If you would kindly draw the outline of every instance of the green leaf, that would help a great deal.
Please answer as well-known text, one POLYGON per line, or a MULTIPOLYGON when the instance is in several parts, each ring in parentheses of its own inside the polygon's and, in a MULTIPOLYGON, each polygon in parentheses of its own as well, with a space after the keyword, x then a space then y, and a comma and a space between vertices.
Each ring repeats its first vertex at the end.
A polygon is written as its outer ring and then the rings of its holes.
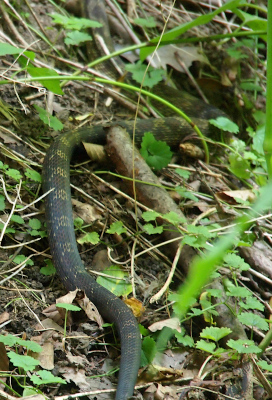
POLYGON ((172 211, 168 212, 170 213, 164 214, 163 213, 162 217, 172 224, 174 225, 178 225, 186 222, 186 219, 176 213, 172 211))
POLYGON ((59 76, 59 75, 55 70, 43 67, 39 68, 30 66, 27 66, 27 71, 33 78, 37 78, 36 80, 42 84, 45 88, 54 93, 59 95, 63 95, 64 94, 60 86, 60 82, 61 76, 60 77, 60 79, 54 79, 50 80, 38 79, 41 77, 48 77, 52 76, 54 77, 59 76))
POLYGON ((30 379, 35 385, 39 385, 38 386, 43 384, 46 385, 54 383, 66 384, 67 383, 64 379, 57 377, 55 377, 50 371, 44 370, 40 370, 42 371, 36 371, 37 375, 32 375, 30 378, 30 379))
POLYGON ((112 279, 107 277, 99 276, 97 279, 97 283, 98 283, 113 293, 117 296, 126 296, 132 292, 132 285, 126 281, 129 279, 129 274, 118 266, 114 265, 104 270, 103 271, 104 274, 109 275, 113 277, 112 279))
POLYGON ((28 349, 28 351, 30 351, 38 353, 42 352, 42 347, 37 343, 33 341, 28 340, 24 340, 20 338, 17 338, 17 344, 28 349))
POLYGON ((177 340, 177 342, 183 345, 184 346, 192 347, 194 346, 194 342, 193 338, 187 335, 184 335, 184 331, 183 333, 175 332, 175 336, 177 340))
POLYGON ((34 181, 40 183, 42 182, 42 178, 40 173, 34 170, 32 170, 28 168, 27 168, 25 172, 25 176, 34 181))
POLYGON ((209 288, 205 291, 210 294, 210 296, 217 298, 221 298, 222 296, 222 291, 219 289, 215 289, 209 288))
POLYGON ((246 271, 250 268, 249 264, 244 261, 240 256, 234 253, 227 253, 224 257, 224 263, 228 265, 226 266, 233 268, 238 269, 241 271, 246 271))
POLYGON ((78 217, 74 219, 74 224, 75 228, 80 229, 82 228, 84 222, 83 219, 82 219, 79 217, 78 217))
POLYGON ((258 362, 257 361, 257 365, 263 369, 268 371, 271 372, 272 372, 272 364, 268 364, 266 361, 262 360, 258 362))
POLYGON ((88 28, 98 28, 103 26, 102 24, 96 21, 90 20, 89 19, 72 17, 65 16, 61 14, 55 13, 51 13, 53 14, 49 14, 53 19, 54 24, 58 24, 63 26, 67 29, 76 30, 80 31, 80 30, 88 28))
POLYGON ((57 302, 56 307, 62 308, 68 311, 81 311, 81 308, 72 304, 64 303, 58 303, 57 302))
MULTIPOLYGON (((243 11, 238 9, 234 9, 233 12, 243 21, 243 25, 247 26, 254 31, 259 30, 267 31, 267 20, 257 16, 257 15, 247 13, 243 11)), ((259 35, 260 39, 261 37, 265 42, 267 39, 267 35, 259 35)))
POLYGON ((143 336, 148 336, 149 334, 149 330, 144 327, 143 325, 139 324, 140 334, 143 336))
POLYGON ((258 125, 256 132, 251 132, 253 133, 249 136, 253 137, 252 144, 252 149, 256 151, 258 154, 263 156, 264 154, 263 145, 265 134, 265 124, 261 124, 263 125, 258 125))
POLYGON ((5 197, 2 195, 0 195, 0 211, 6 210, 5 209, 5 197))
POLYGON ((36 59, 35 58, 35 53, 30 51, 25 51, 24 49, 13 46, 7 43, 0 43, 0 56, 4 56, 9 54, 12 55, 19 54, 23 54, 32 60, 36 59))
POLYGON ((234 134, 239 133, 239 129, 238 125, 233 122, 227 118, 225 117, 217 117, 219 118, 209 120, 209 123, 222 130, 227 131, 234 134))
POLYGON ((20 264, 25 262, 27 266, 28 265, 34 265, 34 262, 30 259, 27 260, 27 257, 23 255, 19 254, 21 255, 17 255, 13 260, 14 263, 16 264, 20 264))
POLYGON ((68 45, 78 45, 81 43, 92 40, 92 38, 89 34, 82 32, 77 31, 74 31, 66 33, 66 37, 64 40, 65 44, 68 45))
POLYGON ((33 371, 40 363, 40 362, 32 357, 25 355, 20 355, 14 352, 8 352, 7 354, 11 361, 14 366, 22 368, 25 371, 33 371))
POLYGON ((213 354, 216 347, 215 343, 211 342, 207 342, 203 340, 198 340, 196 344, 196 348, 213 354))
POLYGON ((163 231, 163 226, 153 226, 153 225, 149 223, 150 224, 145 224, 143 227, 147 234, 151 235, 156 234, 161 234, 163 231))
POLYGON ((191 200, 195 202, 198 202, 199 200, 192 192, 188 191, 185 187, 177 186, 175 189, 176 192, 185 199, 187 199, 191 200))
POLYGON ((239 302, 239 306, 247 310, 249 309, 256 310, 264 311, 264 305, 258 300, 255 297, 251 296, 246 298, 246 302, 242 302, 242 301, 239 302))
POLYGON ((140 51, 140 58, 142 61, 150 54, 154 51, 157 42, 161 40, 164 41, 171 41, 182 35, 189 30, 197 26, 201 25, 206 24, 212 20, 216 16, 227 10, 232 10, 240 5, 244 3, 244 0, 230 0, 232 1, 227 1, 224 5, 218 8, 214 11, 208 14, 202 15, 197 18, 193 20, 176 27, 164 34, 162 38, 159 36, 153 39, 149 42, 154 43, 154 47, 149 46, 148 48, 142 49, 140 51))
POLYGON ((134 23, 144 28, 152 28, 156 27, 156 22, 153 16, 146 18, 138 18, 134 19, 134 23))
POLYGON ((46 276, 54 275, 56 274, 56 270, 51 260, 45 260, 45 262, 47 265, 46 267, 42 267, 40 270, 40 273, 46 276))
POLYGON ((127 64, 124 68, 132 74, 132 76, 133 80, 140 84, 143 84, 144 87, 152 88, 153 87, 162 80, 165 75, 165 71, 162 69, 156 69, 150 66, 149 66, 147 70, 146 69, 147 67, 140 62, 142 61, 139 61, 135 64, 127 64))
POLYGON ((177 174, 186 180, 190 177, 191 173, 192 172, 183 169, 177 168, 175 171, 176 175, 177 174))
POLYGON ((29 220, 28 224, 32 229, 36 229, 37 230, 41 228, 41 224, 40 220, 36 218, 33 218, 29 220))
POLYGON ((239 321, 244 324, 249 326, 250 327, 256 327, 260 329, 265 331, 269 330, 269 326, 267 322, 261 317, 260 316, 250 312, 244 312, 239 315, 238 316, 239 321))
POLYGON ((100 242, 100 238, 97 232, 90 232, 81 237, 77 239, 77 241, 79 244, 90 243, 94 245, 98 244, 100 242))
POLYGON ((35 109, 36 109, 39 114, 40 119, 47 125, 57 131, 63 129, 63 124, 54 116, 53 116, 50 114, 44 109, 34 104, 35 109))
POLYGON ((37 397, 37 389, 36 389, 32 387, 28 386, 29 387, 25 387, 23 390, 23 393, 22 394, 23 398, 31 396, 35 396, 36 395, 37 397))
POLYGON ((230 154, 229 159, 231 172, 232 172, 239 178, 244 179, 248 179, 250 176, 250 169, 251 171, 250 163, 246 160, 245 160, 240 156, 235 155, 237 154, 230 154))
POLYGON ((146 211, 142 213, 142 218, 147 222, 151 221, 155 221, 157 217, 160 217, 161 215, 161 214, 155 211, 146 211))
POLYGON ((236 340, 230 339, 227 343, 228 346, 233 349, 237 351, 238 353, 243 354, 256 353, 256 354, 261 352, 261 349, 255 345, 253 341, 245 339, 247 340, 240 339, 236 340))
POLYGON ((19 180, 22 179, 22 176, 18 170, 9 168, 6 172, 7 175, 17 181, 21 181, 19 180))
POLYGON ((159 170, 167 166, 171 160, 172 154, 169 146, 165 142, 161 141, 157 141, 153 135, 149 131, 143 136, 140 152, 142 156, 150 167, 154 168, 155 170, 159 170))
POLYGON ((111 227, 107 229, 106 232, 110 234, 116 234, 120 235, 127 232, 127 229, 126 229, 121 221, 116 221, 109 226, 111 227))
POLYGON ((141 367, 143 367, 151 363, 152 363, 153 360, 158 350, 157 349, 156 343, 152 337, 148 336, 144 338, 142 344, 141 363, 141 367))
POLYGON ((240 297, 248 297, 252 296, 251 292, 247 289, 243 287, 232 285, 234 286, 229 286, 227 292, 226 291, 227 296, 240 297))
POLYGON ((14 214, 11 216, 11 221, 16 223, 19 224, 24 224, 25 222, 24 220, 21 216, 14 214))
POLYGON ((7 335, 0 335, 0 342, 7 346, 11 347, 17 344, 17 339, 19 339, 14 336, 10 334, 7 335))
POLYGON ((229 328, 223 327, 222 328, 214 327, 208 327, 204 329, 203 329, 200 335, 203 338, 212 340, 216 342, 217 342, 224 337, 231 333, 233 331, 229 328))

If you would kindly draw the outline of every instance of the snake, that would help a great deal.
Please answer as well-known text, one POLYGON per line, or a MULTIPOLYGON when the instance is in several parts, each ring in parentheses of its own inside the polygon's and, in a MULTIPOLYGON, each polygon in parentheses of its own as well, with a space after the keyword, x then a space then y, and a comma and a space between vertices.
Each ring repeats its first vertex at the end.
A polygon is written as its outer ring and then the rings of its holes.
MULTIPOLYGON (((107 139, 107 131, 101 126, 96 126, 71 130, 57 137, 51 145, 45 156, 43 166, 43 190, 45 194, 45 220, 47 225, 48 237, 53 263, 63 284, 68 291, 79 289, 84 290, 90 301, 94 303, 102 317, 115 325, 121 342, 121 355, 117 389, 115 396, 116 400, 126 400, 133 396, 134 389, 140 364, 141 346, 140 333, 137 322, 132 312, 124 302, 98 283, 86 270, 80 256, 77 246, 73 220, 70 183, 70 162, 77 148, 81 146, 82 142, 89 142, 104 145, 107 139)), ((179 117, 168 117, 155 119, 137 120, 136 124, 135 139, 136 145, 140 143, 145 131, 152 131, 157 140, 164 140, 171 147, 177 147, 181 140, 192 133, 192 128, 179 117)), ((205 118, 215 118, 223 113, 214 107, 210 107, 198 100, 194 105, 186 100, 188 110, 200 117, 199 106, 203 111, 205 118)), ((208 122, 202 118, 193 120, 202 128, 204 134, 209 135, 208 122)), ((119 121, 118 124, 125 128, 132 135, 133 121, 119 121)), ((184 99, 181 100, 180 108, 184 107, 184 99)))

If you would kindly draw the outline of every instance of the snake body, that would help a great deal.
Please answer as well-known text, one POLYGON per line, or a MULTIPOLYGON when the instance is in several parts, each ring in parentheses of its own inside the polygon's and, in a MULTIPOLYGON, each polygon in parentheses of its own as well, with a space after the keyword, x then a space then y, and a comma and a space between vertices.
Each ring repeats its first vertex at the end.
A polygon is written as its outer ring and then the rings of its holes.
MULTIPOLYGON (((132 396, 140 363, 141 344, 139 331, 137 322, 129 308, 118 298, 106 289, 99 285, 86 271, 79 254, 77 247, 74 229, 71 199, 70 180, 70 162, 76 148, 81 145, 82 141, 102 144, 106 143, 106 132, 101 126, 70 131, 58 137, 51 145, 45 157, 43 167, 43 192, 49 192, 45 199, 45 215, 47 226, 49 242, 54 265, 64 285, 67 290, 82 289, 98 309, 104 319, 115 324, 121 341, 121 356, 119 376, 116 396, 116 400, 126 400, 132 396)), ((176 147, 182 139, 193 130, 179 118, 171 117, 163 119, 138 120, 136 126, 136 144, 141 141, 144 132, 151 130, 158 139, 163 139, 172 147, 176 147)), ((117 123, 125 128, 132 134, 133 130, 133 122, 121 121, 117 123)))
MULTIPOLYGON (((74 230, 71 200, 70 179, 70 162, 75 150, 83 141, 104 145, 106 141, 106 132, 101 126, 70 131, 58 137, 51 145, 45 157, 43 168, 43 190, 49 194, 45 197, 45 216, 47 224, 48 236, 53 262, 64 285, 67 290, 82 289, 98 309, 103 318, 115 324, 121 341, 121 356, 119 376, 116 396, 116 400, 126 400, 132 396, 139 368, 141 348, 140 334, 137 322, 129 308, 118 298, 100 285, 86 272, 78 251, 74 230)), ((157 139, 164 140, 172 147, 177 147, 181 140, 194 132, 191 127, 181 119, 173 117, 168 117, 163 119, 150 119, 137 121, 135 139, 136 144, 140 142, 144 132, 151 131, 157 139)), ((200 101, 193 103, 193 98, 182 98, 180 103, 177 103, 177 91, 173 96, 176 105, 193 115, 202 119, 194 118, 194 122, 199 126, 203 134, 210 136, 207 120, 203 119, 215 118, 223 113, 213 107, 209 107, 200 101)), ((133 122, 122 121, 117 123, 126 128, 131 135, 133 131, 133 122)), ((95 7, 100 11, 101 1, 94 0, 95 7)), ((86 4, 90 4, 90 0, 86 0, 86 4)), ((93 13, 93 7, 90 12, 93 13)))

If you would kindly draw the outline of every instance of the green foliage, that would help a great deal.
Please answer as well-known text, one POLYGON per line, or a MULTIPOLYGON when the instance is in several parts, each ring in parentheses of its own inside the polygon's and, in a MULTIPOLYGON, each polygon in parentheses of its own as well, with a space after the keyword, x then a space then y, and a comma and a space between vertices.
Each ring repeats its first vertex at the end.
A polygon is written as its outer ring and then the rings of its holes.
POLYGON ((16 256, 13 260, 14 263, 17 264, 21 264, 25 263, 27 265, 32 265, 30 266, 34 265, 34 261, 33 263, 32 259, 27 259, 27 257, 22 254, 20 254, 16 256))
POLYGON ((32 357, 25 355, 20 355, 14 352, 8 352, 7 354, 11 361, 13 365, 22 368, 25 372, 29 371, 33 371, 40 363, 40 362, 32 357))
POLYGON ((36 59, 35 58, 35 53, 31 51, 25 51, 25 49, 19 48, 14 46, 7 43, 0 43, 0 56, 10 55, 14 55, 23 54, 28 58, 32 60, 36 59))
POLYGON ((42 182, 42 178, 40 173, 34 170, 27 168, 25 171, 25 176, 31 180, 37 182, 37 183, 41 183, 42 182))
POLYGON ((269 330, 269 326, 267 322, 263 318, 256 314, 251 312, 244 312, 239 315, 238 316, 239 321, 245 325, 249 326, 250 327, 255 327, 261 330, 267 331, 269 330))
POLYGON ((75 31, 71 31, 73 32, 69 32, 66 34, 65 43, 68 45, 73 45, 77 46, 82 43, 92 40, 92 37, 88 34, 83 32, 75 31))
POLYGON ((47 266, 40 269, 40 273, 46 276, 56 275, 54 274, 56 274, 56 270, 51 260, 47 259, 46 261, 45 259, 45 262, 47 266))
POLYGON ((52 18, 55 24, 61 25, 62 26, 67 29, 78 31, 88 28, 98 28, 103 26, 99 22, 83 18, 80 18, 65 16, 61 14, 55 13, 51 13, 53 14, 49 14, 52 18))
MULTIPOLYGON (((59 95, 63 95, 64 94, 60 86, 60 78, 59 80, 55 79, 40 79, 38 78, 45 77, 54 77, 58 76, 58 74, 55 70, 43 67, 38 68, 36 67, 28 66, 27 68, 27 72, 34 78, 39 82, 47 89, 52 92, 59 95)), ((36 105, 35 106, 39 111, 39 107, 36 105)))
POLYGON ((66 384, 66 382, 64 379, 57 377, 55 377, 50 371, 44 370, 40 370, 42 371, 37 371, 36 375, 32 375, 30 378, 30 379, 34 384, 38 386, 42 385, 55 384, 57 383, 62 384, 66 384))
POLYGON ((12 178, 16 181, 20 181, 22 179, 22 175, 21 174, 18 170, 10 168, 9 168, 5 171, 6 175, 7 175, 11 178, 12 178))
POLYGON ((198 202, 199 200, 192 192, 187 190, 186 188, 181 186, 177 186, 175 189, 176 192, 185 199, 191 200, 195 202, 198 202))
POLYGON ((98 283, 113 293, 117 296, 128 296, 132 291, 132 286, 129 282, 129 274, 117 265, 112 265, 112 266, 104 270, 103 269, 103 274, 108 275, 113 277, 109 278, 104 276, 98 276, 97 281, 98 283))
POLYGON ((109 226, 111 227, 107 229, 106 232, 110 234, 116 234, 120 235, 127 232, 127 229, 126 229, 121 221, 116 221, 109 226))
MULTIPOLYGON (((34 104, 35 109, 38 111, 40 119, 47 125, 53 129, 57 131, 62 130, 63 128, 63 124, 59 121, 57 117, 53 116, 50 114, 48 112, 37 105, 34 104)), ((53 89, 52 91, 54 92, 53 89)))
POLYGON ((65 309, 67 311, 80 311, 81 309, 81 308, 72 304, 64 303, 57 303, 56 306, 57 307, 65 309))
POLYGON ((128 72, 131 72, 133 80, 138 83, 143 85, 143 87, 153 88, 151 87, 153 87, 162 80, 165 75, 165 71, 162 69, 156 69, 150 66, 149 65, 148 71, 146 65, 142 64, 141 61, 136 62, 138 63, 132 64, 127 64, 125 67, 128 72))
POLYGON ((235 134, 239 132, 239 127, 233 122, 227 118, 225 117, 218 117, 217 119, 213 119, 209 120, 210 123, 219 129, 235 134))
POLYGON ((237 351, 238 353, 243 354, 251 354, 249 353, 257 354, 261 352, 261 349, 254 344, 254 341, 250 340, 239 339, 237 340, 230 339, 229 341, 228 339, 227 345, 231 348, 237 351))
POLYGON ((221 339, 226 336, 232 332, 231 329, 223 327, 222 328, 214 327, 208 327, 204 329, 203 329, 200 335, 203 338, 211 340, 217 342, 221 339))
POLYGON ((79 244, 90 243, 94 245, 98 244, 100 242, 100 238, 97 232, 91 232, 87 233, 83 236, 77 239, 77 241, 79 244))
POLYGON ((148 336, 143 339, 142 344, 141 363, 141 367, 143 367, 151 363, 152 363, 153 360, 155 356, 158 351, 156 343, 154 339, 149 336, 148 336))
POLYGON ((134 19, 134 23, 144 28, 152 28, 156 27, 156 22, 153 16, 146 18, 138 18, 134 19))
POLYGON ((155 44, 161 41, 170 41, 174 40, 180 36, 182 36, 184 33, 197 26, 203 25, 210 22, 215 17, 219 14, 227 10, 235 10, 241 4, 243 4, 243 0, 230 0, 223 5, 212 12, 198 17, 191 21, 185 23, 179 26, 172 29, 166 33, 161 37, 161 35, 151 40, 151 43, 154 43, 154 47, 149 46, 148 48, 144 48, 140 50, 140 57, 142 61, 146 59, 147 56, 153 52, 155 48, 155 44))
POLYGON ((142 142, 140 152, 142 156, 150 167, 156 169, 154 170, 159 170, 167 166, 171 160, 172 154, 169 146, 165 142, 156 140, 153 134, 147 132, 144 136, 142 142))
POLYGON ((151 235, 156 234, 160 234, 162 233, 164 229, 163 226, 159 225, 161 226, 154 226, 151 224, 145 224, 143 227, 147 234, 151 235))
POLYGON ((233 268, 242 271, 246 271, 250 268, 249 264, 244 261, 240 256, 232 252, 231 253, 227 253, 224 257, 224 262, 229 268, 233 268))

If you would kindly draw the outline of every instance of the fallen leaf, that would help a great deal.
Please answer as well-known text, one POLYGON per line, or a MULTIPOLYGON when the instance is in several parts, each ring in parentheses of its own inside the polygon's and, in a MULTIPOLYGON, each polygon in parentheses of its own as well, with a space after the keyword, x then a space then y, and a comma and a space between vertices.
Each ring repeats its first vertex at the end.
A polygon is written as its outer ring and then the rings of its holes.
POLYGON ((229 204, 236 205, 241 203, 235 199, 239 199, 243 201, 248 201, 253 202, 256 198, 255 194, 250 190, 234 190, 232 191, 225 191, 217 192, 215 195, 218 199, 228 203, 229 204))
POLYGON ((137 299, 133 297, 132 298, 126 299, 124 299, 125 304, 131 309, 133 313, 136 318, 140 318, 143 314, 145 312, 145 308, 142 303, 137 299))
POLYGON ((98 208, 87 203, 83 203, 74 199, 72 199, 72 203, 75 207, 74 213, 76 214, 76 217, 80 217, 85 223, 90 224, 98 220, 101 220, 101 213, 99 209, 98 208))
POLYGON ((149 326, 148 328, 151 332, 155 332, 159 330, 161 330, 165 327, 166 327, 177 330, 179 332, 181 332, 180 323, 180 322, 179 318, 174 318, 171 318, 159 321, 149 326))
POLYGON ((187 69, 191 66, 193 61, 199 61, 208 64, 208 61, 204 54, 200 53, 199 49, 194 46, 184 46, 169 45, 158 48, 155 54, 159 55, 155 59, 157 60, 159 56, 159 60, 160 61, 156 61, 157 67, 161 67, 165 69, 168 64, 177 71, 184 72, 184 69, 180 63, 177 59, 177 55, 180 61, 185 65, 187 69))

